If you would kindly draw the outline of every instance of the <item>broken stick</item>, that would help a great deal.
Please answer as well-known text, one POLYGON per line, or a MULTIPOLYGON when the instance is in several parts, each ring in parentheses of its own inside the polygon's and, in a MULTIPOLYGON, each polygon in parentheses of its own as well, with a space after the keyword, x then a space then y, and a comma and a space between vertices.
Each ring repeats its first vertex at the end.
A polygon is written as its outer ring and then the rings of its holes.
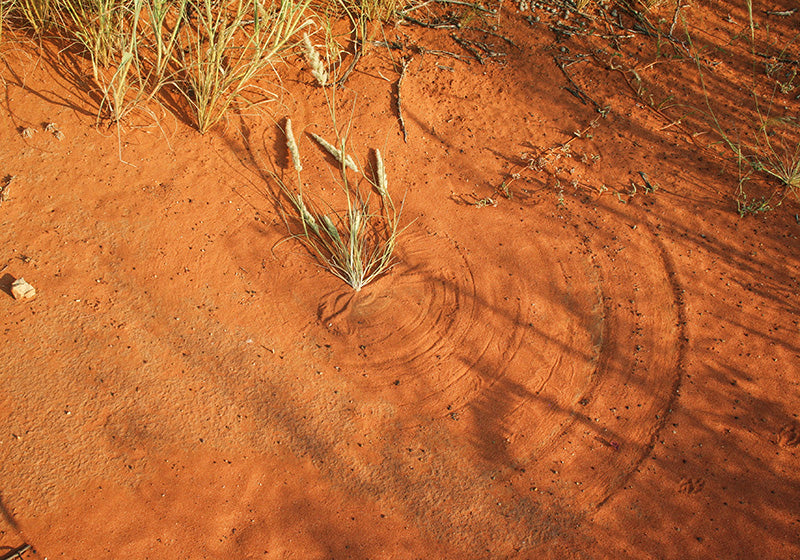
POLYGON ((404 78, 406 70, 412 59, 408 57, 408 59, 403 60, 397 85, 397 91, 396 104, 400 126, 403 134, 403 138, 404 142, 407 142, 407 131, 404 120, 402 110, 401 86, 404 78))

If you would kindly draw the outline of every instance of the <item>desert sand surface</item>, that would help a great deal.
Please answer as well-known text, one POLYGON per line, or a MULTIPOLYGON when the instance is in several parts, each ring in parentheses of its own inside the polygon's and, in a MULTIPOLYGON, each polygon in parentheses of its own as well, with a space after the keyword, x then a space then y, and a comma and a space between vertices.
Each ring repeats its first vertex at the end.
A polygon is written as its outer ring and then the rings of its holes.
MULTIPOLYGON (((157 105, 116 125, 98 118, 97 100, 71 80, 52 50, 37 51, 25 37, 5 38, 1 46, 0 173, 9 188, 0 210, 0 556, 29 543, 23 560, 200 559, 800 559, 800 206, 798 192, 758 172, 746 183, 752 197, 773 197, 770 211, 737 214, 738 168, 713 128, 700 126, 707 106, 694 58, 678 56, 687 41, 676 29, 673 42, 623 32, 606 19, 573 15, 565 23, 596 34, 558 33, 563 16, 503 3, 493 21, 495 36, 463 29, 458 36, 491 44, 499 56, 479 58, 452 38, 454 31, 397 24, 376 32, 342 88, 319 88, 300 56, 287 57, 263 83, 270 101, 236 110, 202 136, 183 113, 157 105), (394 267, 357 292, 329 273, 289 231, 276 177, 294 181, 282 127, 291 118, 303 162, 302 184, 321 201, 342 191, 334 162, 308 135, 335 136, 332 108, 352 155, 366 171, 380 148, 394 201, 403 203, 394 267), (10 285, 21 277, 37 290, 34 298, 13 299, 10 285), (406 141, 396 109, 399 89, 406 141)), ((752 118, 752 77, 745 62, 747 13, 739 3, 698 2, 682 9, 697 48, 701 51, 712 105, 735 128, 752 118)), ((791 1, 755 7, 763 49, 788 44, 796 71, 800 14, 768 15, 764 10, 791 10, 791 1)), ((799 87, 773 99, 797 114, 799 87)), ((650 16, 670 26, 674 5, 650 16)))

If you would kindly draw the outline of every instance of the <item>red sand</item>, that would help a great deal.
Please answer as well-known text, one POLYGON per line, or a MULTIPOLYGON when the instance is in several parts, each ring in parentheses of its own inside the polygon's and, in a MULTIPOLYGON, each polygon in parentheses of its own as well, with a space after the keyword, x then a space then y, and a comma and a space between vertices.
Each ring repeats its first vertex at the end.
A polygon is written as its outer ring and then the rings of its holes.
MULTIPOLYGON (((773 212, 739 219, 734 206, 735 171, 633 96, 621 73, 568 67, 588 94, 613 108, 586 137, 571 142, 572 158, 551 161, 511 182, 511 200, 493 191, 523 163, 521 155, 561 145, 599 116, 563 89, 568 83, 551 56, 560 49, 544 26, 534 28, 509 9, 500 27, 518 45, 500 62, 482 65, 416 52, 403 80, 402 101, 409 142, 402 141, 394 104, 395 73, 387 49, 372 47, 337 98, 339 120, 347 119, 355 99, 350 145, 361 163, 380 147, 396 200, 406 194, 397 266, 357 294, 321 268, 288 234, 270 196, 276 187, 268 173, 288 167, 278 123, 290 115, 301 144, 307 187, 324 196, 335 184, 330 163, 303 131, 333 137, 325 97, 300 64, 285 70, 279 100, 236 116, 203 137, 169 114, 158 114, 160 127, 126 124, 119 144, 115 129, 93 128, 95 109, 46 63, 7 47, 0 139, 0 174, 14 175, 10 200, 1 204, 0 380, 0 554, 27 541, 35 548, 24 559, 164 559, 791 558, 800 557, 800 368, 798 202, 790 196, 773 212), (22 276, 39 291, 33 300, 12 300, 9 284, 22 276), (651 194, 641 190, 640 170, 659 188, 651 194), (52 121, 65 134, 61 142, 42 128, 52 121), (488 197, 497 203, 481 208, 466 203, 488 197)), ((445 35, 400 27, 428 48, 457 50, 445 35)), ((653 45, 644 43, 643 61, 651 60, 653 45)), ((677 62, 665 75, 691 70, 677 62)))

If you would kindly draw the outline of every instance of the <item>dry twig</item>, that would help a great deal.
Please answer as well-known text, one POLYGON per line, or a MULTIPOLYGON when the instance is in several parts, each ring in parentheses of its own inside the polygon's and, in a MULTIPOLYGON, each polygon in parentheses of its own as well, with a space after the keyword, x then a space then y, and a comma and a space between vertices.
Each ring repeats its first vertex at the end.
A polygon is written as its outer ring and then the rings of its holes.
POLYGON ((402 111, 402 107, 401 88, 403 79, 404 79, 406 70, 412 59, 408 57, 408 59, 403 60, 397 85, 397 94, 396 103, 399 121, 404 141, 407 142, 407 131, 402 111))

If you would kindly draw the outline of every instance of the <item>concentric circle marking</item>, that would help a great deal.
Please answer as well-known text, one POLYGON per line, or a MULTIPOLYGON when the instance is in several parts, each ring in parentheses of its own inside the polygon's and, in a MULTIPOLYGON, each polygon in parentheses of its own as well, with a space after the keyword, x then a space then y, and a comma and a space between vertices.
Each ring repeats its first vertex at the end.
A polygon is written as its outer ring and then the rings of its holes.
MULTIPOLYGON (((632 233, 614 220, 541 216, 534 227, 501 237, 427 235, 420 232, 404 236, 396 268, 357 293, 335 280, 322 284, 320 274, 300 279, 293 287, 294 305, 286 311, 291 318, 308 317, 302 331, 317 358, 315 365, 331 373, 301 392, 308 398, 332 393, 343 401, 358 425, 388 443, 380 451, 386 465, 405 473, 407 462, 401 450, 413 445, 432 450, 429 458, 439 474, 423 480, 406 473, 390 484, 442 496, 441 506, 453 511, 468 507, 474 496, 458 490, 477 485, 486 472, 495 477, 479 484, 502 480, 520 496, 535 488, 539 511, 560 510, 559 504, 576 502, 577 511, 590 511, 616 493, 646 457, 672 400, 680 355, 680 305, 665 254, 645 225, 632 233)), ((478 534, 478 526, 487 527, 515 542, 535 520, 509 520, 509 512, 486 504, 480 515, 457 530, 445 516, 439 519, 442 535, 454 530, 478 534)), ((355 483, 349 474, 341 484, 382 488, 382 494, 405 503, 406 497, 388 491, 384 474, 373 471, 356 455, 335 446, 323 464, 350 465, 365 478, 355 483)), ((324 404, 326 422, 331 422, 330 404, 324 404)))

